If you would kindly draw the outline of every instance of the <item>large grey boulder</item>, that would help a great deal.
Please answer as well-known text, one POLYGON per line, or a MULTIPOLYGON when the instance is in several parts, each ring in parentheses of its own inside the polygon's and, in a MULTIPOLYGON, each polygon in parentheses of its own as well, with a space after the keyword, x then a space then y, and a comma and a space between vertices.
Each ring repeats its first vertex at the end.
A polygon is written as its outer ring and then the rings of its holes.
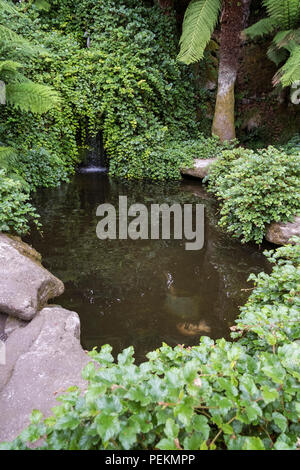
POLYGON ((181 174, 191 176, 202 179, 206 177, 208 174, 210 166, 218 159, 214 158, 211 158, 213 159, 195 159, 194 162, 194 166, 191 168, 185 168, 181 169, 181 174))
POLYGON ((83 389, 87 386, 81 375, 81 370, 90 361, 80 344, 80 322, 77 313, 66 310, 58 306, 48 306, 38 313, 34 319, 23 328, 18 328, 11 333, 6 342, 6 365, 0 365, 0 442, 9 441, 15 438, 29 423, 29 416, 33 409, 39 409, 48 417, 51 413, 51 408, 58 404, 56 400, 57 395, 61 394, 71 386, 78 386, 83 389))
POLYGON ((292 222, 283 223, 279 222, 275 222, 269 225, 267 229, 266 236, 265 238, 270 242, 277 245, 283 245, 288 244, 293 236, 300 236, 300 216, 296 216, 292 222))
POLYGON ((40 310, 47 304, 48 300, 63 294, 64 286, 62 282, 46 270, 41 264, 41 257, 35 250, 28 245, 24 243, 18 238, 0 234, 0 313, 4 313, 21 319, 22 320, 30 321, 36 314, 40 310))

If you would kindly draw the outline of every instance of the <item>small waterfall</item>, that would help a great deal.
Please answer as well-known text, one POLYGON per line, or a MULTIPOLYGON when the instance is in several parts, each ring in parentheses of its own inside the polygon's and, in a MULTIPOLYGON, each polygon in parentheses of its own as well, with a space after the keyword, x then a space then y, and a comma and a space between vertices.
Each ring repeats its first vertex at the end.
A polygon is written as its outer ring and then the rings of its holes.
POLYGON ((81 173, 104 173, 108 171, 107 164, 105 157, 105 154, 102 137, 102 134, 99 132, 95 137, 89 138, 88 142, 89 148, 85 153, 83 161, 83 164, 79 167, 78 171, 81 173))

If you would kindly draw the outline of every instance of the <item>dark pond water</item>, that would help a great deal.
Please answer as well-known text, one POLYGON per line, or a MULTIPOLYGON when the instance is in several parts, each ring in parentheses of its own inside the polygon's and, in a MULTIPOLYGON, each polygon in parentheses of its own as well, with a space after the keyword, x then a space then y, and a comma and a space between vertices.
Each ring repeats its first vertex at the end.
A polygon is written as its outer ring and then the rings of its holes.
POLYGON ((106 175, 99 173, 77 174, 71 183, 63 185, 59 189, 42 190, 35 197, 35 203, 41 216, 43 236, 34 231, 28 240, 42 255, 44 266, 57 276, 65 283, 66 291, 56 302, 79 313, 81 320, 82 347, 88 349, 108 343, 113 346, 115 354, 129 345, 134 345, 137 359, 141 360, 147 352, 159 347, 163 341, 173 346, 177 344, 193 345, 198 343, 200 335, 207 335, 213 338, 229 337, 229 329, 238 314, 238 307, 244 303, 250 293, 247 279, 250 273, 270 269, 260 249, 253 245, 244 246, 221 232, 217 225, 217 205, 197 181, 189 180, 179 183, 162 184, 138 183, 123 183, 110 180, 106 175), (128 195, 128 205, 136 202, 148 205, 152 203, 201 203, 205 205, 205 247, 199 251, 185 251, 185 240, 114 240, 100 241, 96 235, 96 226, 100 219, 96 215, 96 208, 100 203, 109 202, 118 207, 118 195, 128 195))

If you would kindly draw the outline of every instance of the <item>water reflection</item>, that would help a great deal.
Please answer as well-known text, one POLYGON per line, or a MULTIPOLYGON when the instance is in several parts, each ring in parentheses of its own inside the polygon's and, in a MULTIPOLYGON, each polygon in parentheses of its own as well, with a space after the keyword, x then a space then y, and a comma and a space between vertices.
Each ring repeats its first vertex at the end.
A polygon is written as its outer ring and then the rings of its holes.
POLYGON ((204 334, 216 338, 229 335, 229 330, 238 312, 238 306, 244 303, 248 293, 240 290, 249 287, 246 281, 249 273, 269 269, 266 259, 254 245, 243 246, 223 233, 217 228, 216 204, 197 182, 158 184, 112 181, 104 174, 79 174, 71 183, 54 190, 43 190, 36 195, 35 202, 41 215, 43 227, 43 237, 34 231, 29 240, 42 255, 45 266, 65 282, 66 292, 59 300, 60 304, 79 313, 81 318, 83 346, 87 349, 107 343, 111 344, 116 352, 132 344, 136 347, 138 359, 141 360, 146 352, 160 346, 163 341, 171 345, 182 344, 191 345, 197 343, 200 335, 204 334), (99 220, 96 216, 96 207, 103 202, 113 203, 117 209, 119 195, 127 195, 129 205, 136 202, 148 205, 152 203, 201 203, 205 205, 205 245, 201 251, 185 251, 185 240, 113 240, 101 241, 96 236, 96 226, 99 220))

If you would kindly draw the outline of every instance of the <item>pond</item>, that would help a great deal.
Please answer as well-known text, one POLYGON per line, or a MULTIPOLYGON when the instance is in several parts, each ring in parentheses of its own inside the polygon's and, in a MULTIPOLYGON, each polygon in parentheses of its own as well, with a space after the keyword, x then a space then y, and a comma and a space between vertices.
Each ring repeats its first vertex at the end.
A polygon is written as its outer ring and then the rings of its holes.
POLYGON ((78 312, 81 320, 81 337, 83 348, 88 349, 108 343, 113 346, 115 355, 129 345, 135 346, 137 361, 143 360, 146 353, 158 347, 164 342, 172 346, 179 344, 192 345, 197 344, 202 334, 214 338, 229 337, 230 329, 239 311, 238 307, 244 303, 250 294, 252 285, 246 281, 250 273, 270 270, 262 249, 251 244, 242 245, 222 232, 217 225, 217 205, 197 180, 170 183, 124 182, 112 180, 102 173, 84 173, 75 175, 70 184, 64 184, 55 189, 42 189, 35 195, 34 202, 41 216, 43 235, 34 230, 27 240, 42 254, 44 266, 65 283, 65 294, 55 301, 66 308, 78 312), (205 205, 205 240, 203 249, 196 251, 185 251, 185 240, 99 240, 96 235, 96 227, 99 220, 95 212, 99 204, 111 203, 117 208, 120 194, 128 196, 128 204, 143 203, 148 207, 151 203, 196 203, 205 205))

